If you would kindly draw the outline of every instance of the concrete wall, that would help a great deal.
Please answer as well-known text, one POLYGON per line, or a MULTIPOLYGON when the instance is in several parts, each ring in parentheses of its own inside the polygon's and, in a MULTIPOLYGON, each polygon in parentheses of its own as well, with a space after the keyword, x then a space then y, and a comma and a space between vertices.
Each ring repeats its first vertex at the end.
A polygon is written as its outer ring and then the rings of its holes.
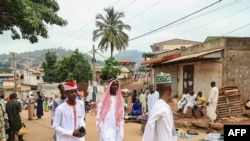
POLYGON ((222 84, 225 85, 235 85, 239 87, 239 89, 244 101, 250 99, 250 39, 249 37, 247 38, 228 38, 224 54, 223 69, 223 77, 222 84))
POLYGON ((217 60, 204 61, 189 63, 180 64, 179 66, 179 70, 178 92, 179 95, 182 95, 183 89, 183 66, 185 65, 189 65, 193 64, 194 66, 194 79, 193 86, 195 93, 198 93, 198 91, 202 91, 204 96, 207 97, 211 88, 210 83, 212 82, 210 81, 215 81, 217 85, 218 86, 220 87, 221 86, 222 74, 222 65, 221 60, 217 60))
POLYGON ((226 40, 224 39, 226 38, 218 38, 220 39, 209 41, 210 42, 205 42, 201 44, 195 45, 187 48, 181 49, 181 56, 189 55, 191 54, 200 53, 202 52, 214 50, 224 48, 226 40))
POLYGON ((174 95, 178 94, 178 90, 177 92, 178 87, 177 83, 178 69, 177 65, 167 65, 169 66, 164 66, 155 68, 155 76, 162 72, 165 73, 169 73, 171 74, 172 84, 171 83, 172 89, 172 96, 176 96, 174 95))
POLYGON ((189 44, 181 44, 183 45, 179 44, 181 45, 164 45, 162 49, 160 50, 173 50, 178 48, 179 49, 182 47, 180 46, 189 47, 193 45, 189 44))

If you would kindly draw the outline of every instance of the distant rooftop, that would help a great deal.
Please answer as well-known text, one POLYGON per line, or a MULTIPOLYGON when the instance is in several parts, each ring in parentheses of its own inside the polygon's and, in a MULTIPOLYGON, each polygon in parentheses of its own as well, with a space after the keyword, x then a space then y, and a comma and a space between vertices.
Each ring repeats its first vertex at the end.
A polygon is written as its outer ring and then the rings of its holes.
POLYGON ((121 63, 134 63, 136 62, 125 59, 119 59, 118 62, 121 63))
POLYGON ((193 45, 202 43, 202 42, 187 40, 181 39, 175 38, 177 39, 173 39, 164 41, 158 43, 154 43, 153 46, 157 46, 168 45, 182 45, 189 44, 193 45))

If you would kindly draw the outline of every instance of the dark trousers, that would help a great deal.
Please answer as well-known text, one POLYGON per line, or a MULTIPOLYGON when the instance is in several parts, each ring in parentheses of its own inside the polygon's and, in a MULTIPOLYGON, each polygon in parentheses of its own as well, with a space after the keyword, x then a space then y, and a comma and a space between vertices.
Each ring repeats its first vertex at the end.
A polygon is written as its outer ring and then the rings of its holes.
MULTIPOLYGON (((9 128, 8 135, 8 140, 6 141, 15 141, 15 133, 18 131, 13 130, 15 129, 9 128)), ((23 136, 22 135, 18 135, 18 141, 23 141, 23 136)))
POLYGON ((204 114, 202 110, 203 106, 199 106, 195 105, 194 106, 192 110, 192 113, 195 118, 195 116, 194 111, 197 110, 198 110, 203 118, 204 114))

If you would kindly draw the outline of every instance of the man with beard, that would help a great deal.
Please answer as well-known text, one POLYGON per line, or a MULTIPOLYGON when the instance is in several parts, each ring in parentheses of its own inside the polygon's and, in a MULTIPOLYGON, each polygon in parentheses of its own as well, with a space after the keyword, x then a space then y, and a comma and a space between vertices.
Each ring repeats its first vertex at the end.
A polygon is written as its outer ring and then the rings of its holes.
POLYGON ((114 79, 109 80, 107 89, 106 90, 103 96, 101 101, 98 105, 98 109, 96 118, 97 122, 97 126, 100 136, 100 141, 122 141, 124 136, 124 102, 122 94, 120 88, 120 84, 119 80, 114 78, 114 79))

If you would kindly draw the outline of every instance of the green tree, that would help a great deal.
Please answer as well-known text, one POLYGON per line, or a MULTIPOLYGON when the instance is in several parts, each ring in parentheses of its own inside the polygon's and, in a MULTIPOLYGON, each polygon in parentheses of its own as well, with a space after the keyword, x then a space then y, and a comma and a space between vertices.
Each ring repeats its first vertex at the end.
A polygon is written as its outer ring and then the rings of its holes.
POLYGON ((75 80, 78 82, 87 82, 92 79, 93 75, 93 71, 91 65, 87 59, 86 59, 82 53, 81 54, 77 48, 70 56, 67 56, 65 57, 57 63, 57 72, 58 80, 61 81, 68 81, 75 80))
POLYGON ((43 62, 42 66, 44 70, 44 74, 43 79, 45 82, 58 82, 56 69, 57 57, 56 52, 48 50, 46 54, 45 55, 45 62, 43 62))
POLYGON ((114 48, 118 50, 118 51, 125 50, 128 45, 129 36, 123 31, 124 29, 129 30, 132 28, 128 25, 124 24, 122 20, 120 19, 124 17, 124 13, 122 12, 116 12, 113 7, 105 9, 104 9, 104 10, 106 13, 106 15, 104 15, 98 14, 96 17, 96 24, 97 30, 96 28, 93 32, 93 41, 95 41, 100 38, 101 38, 100 43, 99 41, 98 47, 99 49, 107 51, 107 50, 110 46, 111 50, 111 57, 113 57, 113 54, 114 48))
POLYGON ((45 38, 49 37, 48 36, 47 25, 53 25, 53 24, 61 26, 65 26, 67 23, 67 21, 58 16, 56 12, 59 10, 59 6, 56 0, 0 0, 0 34, 3 34, 3 31, 8 31, 9 29, 12 33, 11 37, 13 38, 11 39, 19 39, 22 37, 23 39, 27 39, 32 43, 38 42, 38 36, 45 38))
POLYGON ((106 80, 110 79, 111 78, 117 77, 120 73, 121 75, 121 71, 119 67, 119 62, 115 60, 115 58, 113 57, 111 57, 106 60, 105 61, 105 65, 102 69, 101 74, 101 79, 106 80))

